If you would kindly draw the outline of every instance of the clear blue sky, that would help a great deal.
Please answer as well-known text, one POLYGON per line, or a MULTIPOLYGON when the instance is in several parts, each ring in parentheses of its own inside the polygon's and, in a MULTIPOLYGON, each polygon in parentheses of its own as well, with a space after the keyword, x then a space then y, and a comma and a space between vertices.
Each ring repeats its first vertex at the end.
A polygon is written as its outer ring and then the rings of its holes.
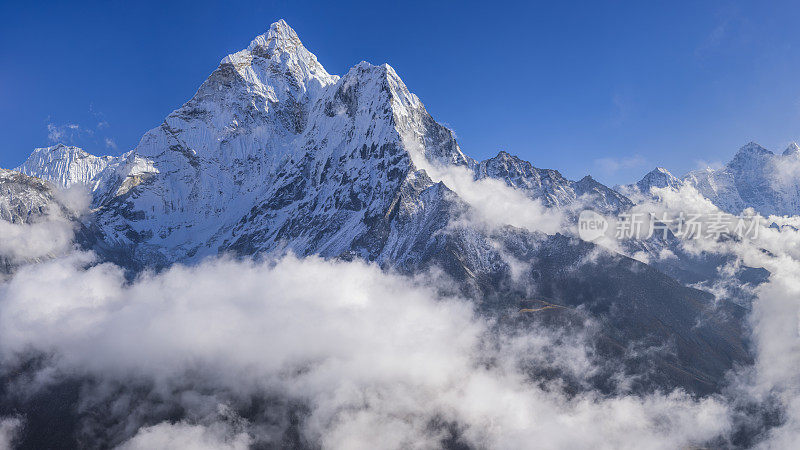
POLYGON ((476 3, 414 2, 201 2, 25 2, 4 0, 0 5, 0 135, 0 167, 16 167, 34 147, 51 144, 50 135, 94 153, 117 154, 133 148, 143 134, 189 98, 225 55, 243 48, 274 21, 284 17, 330 73, 341 74, 360 61, 391 64, 437 119, 455 130, 464 151, 477 159, 489 157, 503 149, 575 179, 588 173, 609 184, 634 181, 657 164, 680 174, 704 164, 729 160, 738 147, 752 140, 776 151, 800 137, 800 8, 789 2, 553 2, 534 2, 525 6, 497 1, 476 3))

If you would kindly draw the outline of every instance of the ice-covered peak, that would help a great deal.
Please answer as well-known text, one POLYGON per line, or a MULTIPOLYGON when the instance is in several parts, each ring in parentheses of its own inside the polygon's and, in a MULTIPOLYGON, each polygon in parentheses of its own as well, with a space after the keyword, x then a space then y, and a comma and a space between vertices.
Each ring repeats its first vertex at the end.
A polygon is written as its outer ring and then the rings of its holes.
POLYGON ((649 193, 652 188, 663 188, 668 187, 678 189, 682 185, 681 181, 667 170, 661 167, 657 167, 643 177, 640 181, 636 183, 636 186, 640 192, 649 193))
POLYGON ((784 150, 783 155, 786 156, 800 156, 800 147, 797 143, 793 142, 784 150))
POLYGON ((749 142, 749 143, 740 148, 736 155, 736 156, 755 155, 772 155, 773 153, 760 145, 754 142, 749 142))
POLYGON ((58 144, 53 146, 35 149, 24 163, 15 169, 29 176, 33 176, 49 181, 58 186, 69 187, 75 184, 89 184, 109 163, 113 158, 109 156, 94 156, 77 147, 58 144))
POLYGON ((248 50, 252 51, 258 47, 262 47, 273 51, 277 50, 284 51, 296 51, 302 44, 296 32, 282 19, 270 25, 268 33, 257 36, 249 45, 248 50))
POLYGON ((335 82, 339 77, 329 74, 319 62, 316 56, 304 47, 296 32, 282 19, 271 25, 268 32, 258 36, 252 40, 246 49, 227 56, 221 61, 221 65, 231 64, 245 80, 259 84, 265 83, 265 76, 271 74, 279 76, 288 75, 301 85, 306 85, 309 80, 314 80, 324 86, 335 82))
POLYGON ((662 167, 657 167, 651 171, 647 174, 646 174, 644 178, 664 178, 673 179, 677 180, 677 178, 672 175, 668 170, 662 167))

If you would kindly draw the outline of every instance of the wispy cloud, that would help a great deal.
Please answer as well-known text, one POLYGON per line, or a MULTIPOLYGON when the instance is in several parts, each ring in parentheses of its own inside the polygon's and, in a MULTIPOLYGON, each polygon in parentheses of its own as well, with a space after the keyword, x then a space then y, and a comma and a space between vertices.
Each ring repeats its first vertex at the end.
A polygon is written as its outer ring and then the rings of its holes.
POLYGON ((719 18, 717 22, 705 36, 695 49, 695 57, 699 59, 706 58, 730 45, 740 44, 748 40, 748 19, 744 17, 736 6, 729 6, 718 14, 719 18))
POLYGON ((613 107, 613 113, 611 119, 611 125, 616 127, 621 125, 631 117, 635 109, 635 103, 632 96, 626 93, 620 92, 616 92, 612 95, 611 99, 613 107))
POLYGON ((63 122, 57 122, 48 117, 46 125, 47 131, 47 139, 52 144, 60 143, 70 145, 75 145, 90 150, 98 150, 105 149, 111 151, 116 151, 118 147, 115 140, 111 136, 107 136, 110 125, 102 113, 96 110, 93 105, 90 105, 88 110, 90 117, 88 121, 90 125, 84 125, 84 123, 75 121, 63 122))
POLYGON ((18 417, 8 417, 6 418, 0 418, 0 449, 9 449, 13 448, 14 441, 17 434, 20 430, 23 424, 22 420, 18 417))
POLYGON ((92 102, 89 106, 89 112, 92 116, 97 122, 97 123, 95 128, 99 130, 104 129, 109 127, 109 122, 105 119, 105 115, 101 112, 95 109, 92 102))
POLYGON ((71 143, 81 139, 94 136, 94 130, 85 128, 75 123, 57 124, 51 122, 47 124, 48 138, 52 143, 71 143))

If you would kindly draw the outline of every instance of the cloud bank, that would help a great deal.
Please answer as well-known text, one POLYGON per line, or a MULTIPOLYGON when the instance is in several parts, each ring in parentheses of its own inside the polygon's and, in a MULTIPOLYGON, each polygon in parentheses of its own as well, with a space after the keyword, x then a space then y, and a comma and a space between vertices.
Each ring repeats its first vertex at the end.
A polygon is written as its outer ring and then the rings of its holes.
POLYGON ((640 397, 622 394, 608 397, 589 390, 570 397, 556 386, 540 385, 526 374, 532 364, 559 366, 580 377, 592 373, 592 363, 578 342, 556 342, 547 332, 497 333, 490 321, 476 314, 469 301, 442 296, 419 280, 385 273, 374 265, 289 256, 270 262, 210 260, 194 267, 179 266, 126 283, 121 269, 110 264, 92 265, 91 255, 75 254, 24 268, 0 290, 0 349, 4 365, 11 365, 32 348, 52 356, 48 370, 50 379, 66 376, 101 379, 103 388, 85 389, 83 405, 114 416, 111 436, 96 428, 93 437, 128 448, 142 448, 161 443, 239 449, 253 442, 280 443, 289 427, 295 427, 301 441, 326 448, 436 448, 453 439, 474 447, 519 448, 535 442, 542 448, 587 447, 622 448, 672 448, 703 443, 730 428, 728 407, 717 397, 698 400, 678 392, 640 397), (268 411, 299 405, 303 419, 293 425, 246 413, 252 398, 272 399, 268 411), (186 414, 181 422, 158 421, 157 405, 178 405, 186 414))

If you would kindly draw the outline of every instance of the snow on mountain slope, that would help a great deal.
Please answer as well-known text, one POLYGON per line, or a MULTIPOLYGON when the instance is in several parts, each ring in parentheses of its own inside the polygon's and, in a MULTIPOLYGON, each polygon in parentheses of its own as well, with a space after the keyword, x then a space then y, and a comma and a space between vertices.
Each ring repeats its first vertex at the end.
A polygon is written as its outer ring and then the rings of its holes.
POLYGON ((109 156, 94 156, 77 147, 60 144, 49 147, 35 149, 25 162, 15 170, 30 176, 34 176, 51 182, 60 187, 69 187, 76 184, 83 184, 91 186, 96 176, 106 168, 113 158, 109 156))
POLYGON ((634 185, 636 189, 645 194, 649 194, 653 188, 666 188, 679 189, 684 183, 664 168, 658 167, 647 174, 638 182, 634 185))
POLYGON ((37 178, 31 177, 12 170, 0 169, 0 215, 0 219, 12 223, 29 223, 46 214, 48 209, 54 202, 54 197, 52 189, 48 184, 37 178))
POLYGON ((708 169, 691 172, 684 178, 684 182, 695 187, 698 191, 721 209, 732 214, 739 214, 746 208, 751 207, 761 214, 792 215, 800 214, 800 153, 796 144, 792 144, 779 156, 755 143, 749 143, 741 148, 730 162, 720 169, 708 169))
POLYGON ((396 211, 403 187, 427 178, 428 188, 437 184, 418 169, 432 166, 459 166, 475 171, 475 179, 497 178, 550 206, 565 206, 587 199, 603 210, 618 210, 631 202, 594 180, 568 181, 555 171, 543 171, 515 158, 512 165, 526 166, 519 177, 508 163, 510 156, 498 155, 505 161, 477 163, 462 153, 451 131, 435 122, 390 66, 359 63, 343 77, 328 74, 285 21, 278 21, 266 34, 256 37, 246 49, 226 57, 187 103, 167 117, 160 126, 148 132, 132 152, 105 161, 105 169, 96 174, 61 164, 56 176, 45 168, 28 172, 48 178, 78 178, 91 184, 95 201, 94 227, 110 247, 131 249, 142 262, 166 263, 231 250, 250 254, 285 248, 301 254, 316 253, 330 255, 359 251, 377 258, 378 248, 363 249, 359 243, 374 239, 375 225, 391 210, 396 211), (549 180, 544 187, 538 178, 541 171, 549 180))
POLYGON ((132 248, 142 260, 170 262, 232 249, 252 253, 283 247, 302 254, 336 255, 349 250, 364 232, 391 208, 408 177, 419 177, 401 136, 412 136, 424 144, 424 158, 440 164, 454 164, 472 167, 475 163, 461 152, 451 131, 435 122, 389 65, 375 66, 363 61, 341 78, 328 74, 284 21, 273 24, 268 33, 253 40, 247 49, 226 57, 189 102, 168 116, 160 126, 148 132, 134 150, 98 174, 94 224, 111 246, 132 248))
POLYGON ((721 168, 717 169, 708 168, 690 172, 680 180, 664 168, 657 168, 647 174, 636 184, 618 188, 622 193, 635 197, 639 194, 649 194, 652 188, 668 188, 677 190, 686 185, 694 187, 700 194, 722 210, 732 214, 739 214, 748 207, 763 215, 800 215, 800 147, 795 143, 790 144, 784 152, 778 155, 753 142, 740 148, 731 161, 721 168))
POLYGON ((593 208, 601 212, 608 213, 619 213, 633 206, 633 202, 622 194, 600 183, 588 175, 572 185, 578 197, 578 203, 581 208, 593 208))

